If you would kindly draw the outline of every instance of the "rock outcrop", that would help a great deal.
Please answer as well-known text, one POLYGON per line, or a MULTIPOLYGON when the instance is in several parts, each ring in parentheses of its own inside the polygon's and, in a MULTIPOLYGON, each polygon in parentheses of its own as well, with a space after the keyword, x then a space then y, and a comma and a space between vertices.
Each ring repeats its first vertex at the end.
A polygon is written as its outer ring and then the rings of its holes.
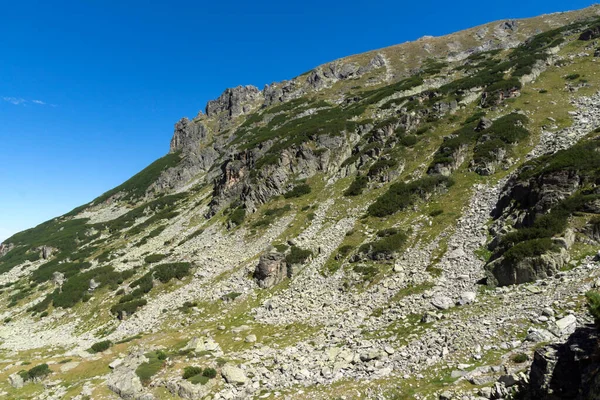
POLYGON ((254 276, 260 287, 265 288, 271 287, 281 282, 285 279, 291 276, 285 257, 282 253, 275 252, 271 252, 261 256, 254 273, 254 276))
POLYGON ((600 337, 596 328, 592 326, 585 326, 577 329, 568 339, 565 343, 545 346, 535 351, 534 357, 529 376, 530 385, 527 391, 530 399, 543 400, 568 399, 577 400, 585 400, 600 399, 600 352, 599 343, 600 337))

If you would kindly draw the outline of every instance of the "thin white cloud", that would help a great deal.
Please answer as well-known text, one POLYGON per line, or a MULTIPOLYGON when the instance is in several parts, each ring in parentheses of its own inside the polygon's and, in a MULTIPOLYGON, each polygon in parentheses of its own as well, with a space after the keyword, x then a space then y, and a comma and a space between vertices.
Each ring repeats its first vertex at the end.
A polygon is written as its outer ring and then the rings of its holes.
POLYGON ((58 105, 54 104, 50 104, 44 101, 38 99, 28 100, 25 99, 20 97, 15 97, 5 96, 0 99, 11 104, 16 105, 21 105, 25 106, 28 104, 33 104, 42 106, 46 106, 47 105, 52 107, 56 107, 58 105))
POLYGON ((2 97, 2 101, 3 100, 10 103, 14 105, 22 105, 27 103, 27 101, 26 100, 22 98, 12 97, 2 97))

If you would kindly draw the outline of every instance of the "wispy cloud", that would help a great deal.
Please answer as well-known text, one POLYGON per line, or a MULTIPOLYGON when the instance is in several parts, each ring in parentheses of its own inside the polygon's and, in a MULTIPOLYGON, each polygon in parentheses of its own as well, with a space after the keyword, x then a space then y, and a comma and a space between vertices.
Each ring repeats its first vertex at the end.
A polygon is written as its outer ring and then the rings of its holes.
POLYGON ((44 101, 37 99, 29 100, 19 97, 3 96, 5 97, 1 97, 2 100, 11 104, 19 106, 25 106, 29 104, 33 104, 43 106, 50 105, 48 106, 56 107, 56 105, 54 104, 50 104, 44 101))
POLYGON ((22 105, 28 102, 26 100, 22 98, 12 97, 2 97, 3 100, 10 103, 14 105, 22 105))

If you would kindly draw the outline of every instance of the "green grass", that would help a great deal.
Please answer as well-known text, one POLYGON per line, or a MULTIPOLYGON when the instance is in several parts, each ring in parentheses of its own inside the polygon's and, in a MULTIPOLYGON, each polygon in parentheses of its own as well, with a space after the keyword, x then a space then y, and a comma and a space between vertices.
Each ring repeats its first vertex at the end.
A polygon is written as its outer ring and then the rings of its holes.
POLYGON ((144 355, 150 360, 139 365, 135 372, 140 379, 143 385, 146 386, 149 384, 153 376, 157 374, 163 367, 165 363, 159 353, 155 352, 151 352, 144 355))

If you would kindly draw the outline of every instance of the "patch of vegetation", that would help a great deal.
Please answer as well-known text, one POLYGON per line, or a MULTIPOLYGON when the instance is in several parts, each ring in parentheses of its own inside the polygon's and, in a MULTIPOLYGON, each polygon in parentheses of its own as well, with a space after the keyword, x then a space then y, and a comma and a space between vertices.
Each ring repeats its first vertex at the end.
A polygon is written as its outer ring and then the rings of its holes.
POLYGON ((98 342, 93 344, 90 349, 90 352, 94 353, 98 353, 103 352, 107 350, 112 346, 112 342, 109 340, 103 340, 105 341, 98 342))
POLYGON ((542 238, 540 239, 533 239, 519 243, 509 249, 503 254, 504 258, 507 263, 515 264, 526 258, 540 256, 549 252, 553 252, 558 250, 558 246, 549 238, 542 238))
POLYGON ((587 306, 588 310, 593 318, 595 323, 597 327, 600 327, 600 292, 596 291, 589 291, 585 294, 587 301, 587 306))
POLYGON ((158 280, 163 283, 168 283, 171 279, 176 278, 180 280, 188 276, 190 272, 191 264, 186 262, 181 262, 177 263, 160 264, 153 268, 154 278, 158 280))
POLYGON ((27 371, 22 371, 18 373, 23 379, 25 381, 30 381, 44 378, 52 372, 49 367, 48 364, 44 363, 36 366, 32 368, 27 371))
POLYGON ((366 176, 362 175, 358 175, 344 193, 344 196, 356 196, 360 195, 367 186, 368 182, 368 178, 366 176))
POLYGON ((286 257, 286 262, 291 265, 296 264, 303 264, 308 258, 312 256, 312 252, 309 250, 300 248, 296 246, 292 246, 290 252, 286 257))
POLYGON ((182 376, 183 379, 188 379, 192 377, 197 375, 201 375, 203 371, 201 367, 193 366, 189 366, 184 368, 184 372, 182 376))
POLYGON ((151 263, 156 263, 161 261, 168 256, 164 254, 151 254, 147 256, 144 259, 145 262, 150 264, 151 263))
POLYGON ((384 258, 388 258, 401 249, 406 242, 408 238, 405 232, 399 231, 395 229, 391 229, 378 232, 379 240, 372 242, 366 243, 360 246, 359 252, 365 254, 369 254, 370 258, 377 259, 384 258))
POLYGON ((372 204, 368 207, 368 214, 377 217, 384 217, 405 209, 414 204, 417 200, 426 198, 430 194, 439 188, 452 186, 453 182, 450 178, 439 175, 433 175, 424 177, 408 183, 401 182, 393 184, 389 187, 388 191, 381 196, 372 204))
POLYGON ((311 189, 310 185, 306 184, 301 184, 296 186, 291 190, 285 193, 284 196, 285 199, 297 198, 310 193, 311 189))
POLYGON ((527 361, 528 361, 529 357, 524 353, 519 353, 512 356, 511 359, 514 363, 523 363, 527 361))
POLYGON ((139 365, 135 372, 140 379, 143 385, 146 386, 150 383, 152 377, 162 369, 164 365, 164 357, 159 358, 159 354, 156 352, 151 352, 144 355, 150 360, 139 365))
POLYGON ((233 224, 237 226, 241 225, 245 219, 246 215, 246 209, 242 207, 238 207, 233 210, 229 216, 229 221, 233 224))

